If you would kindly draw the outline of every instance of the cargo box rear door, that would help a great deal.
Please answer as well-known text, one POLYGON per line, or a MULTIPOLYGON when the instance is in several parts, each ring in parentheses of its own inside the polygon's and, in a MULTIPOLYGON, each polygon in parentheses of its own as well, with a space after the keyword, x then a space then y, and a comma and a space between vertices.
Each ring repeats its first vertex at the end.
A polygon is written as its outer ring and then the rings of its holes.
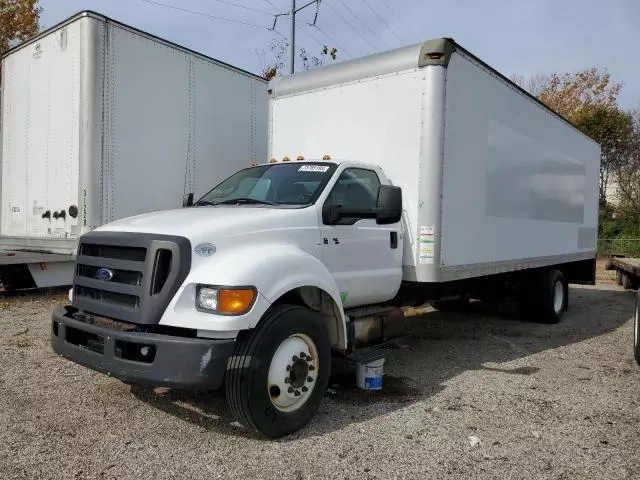
POLYGON ((2 198, 0 214, 0 235, 16 237, 56 238, 73 236, 77 233, 78 183, 79 134, 81 27, 81 20, 65 26, 8 55, 3 62, 4 85, 2 119, 2 198))

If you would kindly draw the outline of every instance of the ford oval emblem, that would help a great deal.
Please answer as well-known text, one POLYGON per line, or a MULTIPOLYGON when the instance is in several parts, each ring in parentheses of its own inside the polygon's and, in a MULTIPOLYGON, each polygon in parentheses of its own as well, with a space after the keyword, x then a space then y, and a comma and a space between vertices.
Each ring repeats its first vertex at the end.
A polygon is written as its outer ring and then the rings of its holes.
POLYGON ((203 257, 209 257, 215 254, 216 252, 216 247, 214 244, 210 243, 204 243, 196 246, 194 250, 197 255, 203 257))
POLYGON ((114 278, 114 274, 115 275, 113 271, 107 268, 99 268, 95 274, 95 278, 102 281, 110 281, 114 278))

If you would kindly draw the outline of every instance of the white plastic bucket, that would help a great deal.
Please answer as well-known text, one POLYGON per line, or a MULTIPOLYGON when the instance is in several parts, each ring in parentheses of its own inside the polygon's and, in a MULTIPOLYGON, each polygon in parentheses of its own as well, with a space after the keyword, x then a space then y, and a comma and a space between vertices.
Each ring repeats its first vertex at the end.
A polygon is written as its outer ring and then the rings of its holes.
POLYGON ((366 364, 358 363, 356 374, 357 385, 360 389, 369 390, 378 390, 382 389, 385 357, 366 364))

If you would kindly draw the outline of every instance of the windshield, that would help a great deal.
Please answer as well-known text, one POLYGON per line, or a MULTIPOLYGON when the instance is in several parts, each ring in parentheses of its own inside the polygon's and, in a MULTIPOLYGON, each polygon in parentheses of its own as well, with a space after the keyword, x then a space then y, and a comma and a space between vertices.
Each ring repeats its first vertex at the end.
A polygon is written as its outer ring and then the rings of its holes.
POLYGON ((230 177, 218 185, 200 199, 195 205, 246 204, 291 205, 303 206, 313 203, 317 198, 335 170, 336 164, 304 162, 306 163, 284 163, 264 165, 243 170, 230 177))

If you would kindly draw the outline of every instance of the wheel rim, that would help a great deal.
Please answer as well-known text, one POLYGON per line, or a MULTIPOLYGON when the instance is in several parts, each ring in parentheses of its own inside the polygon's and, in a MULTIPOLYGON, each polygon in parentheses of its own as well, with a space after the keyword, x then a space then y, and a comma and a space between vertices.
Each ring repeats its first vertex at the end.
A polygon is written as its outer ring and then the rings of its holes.
POLYGON ((634 348, 637 348, 639 339, 638 340, 639 318, 639 314, 640 304, 639 306, 640 293, 637 294, 636 301, 634 317, 634 348))
POLYGON ((556 314, 559 314, 562 310, 564 302, 564 287, 561 281, 557 281, 554 286, 554 310, 556 314))
POLYGON ((283 412, 295 411, 304 405, 311 395, 315 386, 318 374, 319 364, 317 349, 312 339, 305 334, 295 334, 285 339, 278 347, 271 361, 268 377, 268 393, 274 407, 283 412))

